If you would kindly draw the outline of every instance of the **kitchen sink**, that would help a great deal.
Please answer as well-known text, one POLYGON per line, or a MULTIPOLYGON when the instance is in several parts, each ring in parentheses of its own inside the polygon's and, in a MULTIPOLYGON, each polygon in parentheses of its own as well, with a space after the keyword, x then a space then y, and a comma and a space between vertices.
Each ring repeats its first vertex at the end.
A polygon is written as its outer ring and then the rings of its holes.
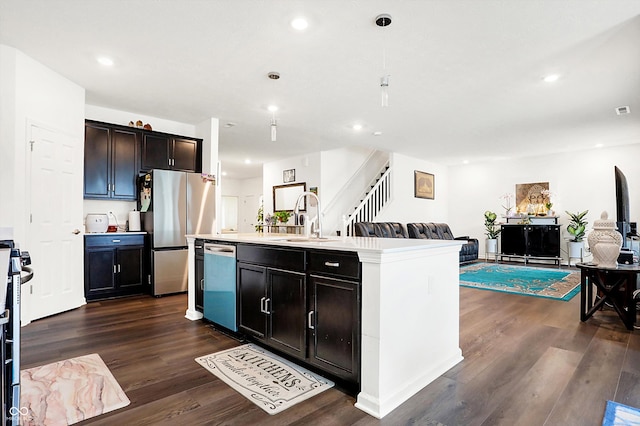
POLYGON ((296 238, 290 238, 286 239, 286 241, 291 242, 326 242, 337 241, 334 239, 324 237, 320 238, 313 238, 300 237, 296 238))

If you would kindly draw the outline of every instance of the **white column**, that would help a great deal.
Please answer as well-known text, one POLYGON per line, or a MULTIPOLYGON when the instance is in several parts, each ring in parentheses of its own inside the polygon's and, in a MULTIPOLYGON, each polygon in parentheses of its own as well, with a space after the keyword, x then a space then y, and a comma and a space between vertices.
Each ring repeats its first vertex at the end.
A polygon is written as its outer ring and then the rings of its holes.
POLYGON ((195 290, 196 286, 195 279, 195 250, 194 246, 195 238, 191 236, 187 236, 188 250, 188 308, 185 315, 186 318, 192 320, 198 320, 203 318, 203 314, 196 310, 195 305, 195 290))

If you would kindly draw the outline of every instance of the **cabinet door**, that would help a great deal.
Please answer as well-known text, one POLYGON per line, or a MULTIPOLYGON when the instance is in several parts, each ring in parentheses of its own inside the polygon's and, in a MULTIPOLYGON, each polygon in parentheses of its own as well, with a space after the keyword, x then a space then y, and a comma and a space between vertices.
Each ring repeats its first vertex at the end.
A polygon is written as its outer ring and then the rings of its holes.
POLYGON ((203 302, 204 300, 204 256, 200 256, 196 255, 195 260, 195 306, 196 310, 200 312, 204 312, 203 302))
POLYGON ((519 255, 525 255, 527 249, 525 232, 525 225, 505 225, 501 227, 501 246, 500 250, 502 254, 519 255))
POLYGON ((169 148, 170 140, 168 136, 148 134, 143 134, 142 145, 141 168, 147 171, 153 169, 170 169, 169 154, 169 148))
POLYGON ((268 324, 268 343, 278 349, 304 359, 306 355, 306 296, 305 292, 306 274, 273 269, 268 269, 267 281, 269 289, 266 306, 268 314, 267 318, 268 324))
POLYGON ((111 155, 110 134, 110 127, 102 126, 91 124, 85 124, 85 130, 84 173, 84 194, 85 198, 109 198, 110 169, 111 165, 110 160, 111 155))
POLYGON ((172 169, 176 170, 193 172, 197 171, 197 141, 193 140, 174 138, 172 144, 173 151, 171 156, 172 160, 172 169))
POLYGON ((528 233, 527 237, 528 245, 528 255, 535 257, 560 257, 560 230, 558 225, 536 225, 534 226, 528 226, 528 233))
POLYGON ((85 297, 88 299, 94 299, 105 293, 115 291, 115 272, 114 267, 116 264, 116 250, 112 248, 93 248, 85 250, 85 297))
POLYGON ((311 294, 309 306, 310 333, 309 344, 309 362, 350 381, 357 381, 358 377, 360 357, 360 288, 359 283, 320 276, 310 275, 310 290, 311 294))
POLYGON ((137 200, 137 189, 136 179, 139 167, 138 164, 138 133, 134 131, 130 131, 118 129, 113 129, 111 137, 112 149, 112 159, 113 163, 112 168, 112 198, 118 199, 137 200))
POLYGON ((266 337, 266 315, 264 311, 264 307, 266 300, 266 267, 247 264, 238 261, 237 268, 237 274, 238 286, 240 329, 262 339, 266 337))
POLYGON ((141 247, 122 247, 117 249, 117 287, 124 292, 130 292, 141 291, 143 279, 143 253, 144 247, 140 246, 141 247))

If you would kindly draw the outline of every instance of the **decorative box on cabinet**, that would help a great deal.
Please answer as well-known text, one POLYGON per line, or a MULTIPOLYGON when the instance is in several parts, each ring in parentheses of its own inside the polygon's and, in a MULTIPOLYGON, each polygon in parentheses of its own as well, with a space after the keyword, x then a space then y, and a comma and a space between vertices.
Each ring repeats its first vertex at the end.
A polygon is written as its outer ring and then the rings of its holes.
POLYGON ((501 259, 505 257, 510 258, 514 257, 521 258, 527 263, 530 259, 551 260, 560 265, 560 225, 554 225, 550 224, 544 225, 507 224, 501 226, 501 244, 499 256, 501 259))
POLYGON ((85 199, 104 199, 137 200, 136 179, 139 167, 139 131, 120 126, 86 120, 85 125, 84 193, 85 199))
POLYGON ((113 236, 101 234, 102 235, 85 235, 85 296, 87 301, 145 293, 144 278, 145 271, 144 264, 145 235, 141 234, 129 235, 114 234, 113 236))

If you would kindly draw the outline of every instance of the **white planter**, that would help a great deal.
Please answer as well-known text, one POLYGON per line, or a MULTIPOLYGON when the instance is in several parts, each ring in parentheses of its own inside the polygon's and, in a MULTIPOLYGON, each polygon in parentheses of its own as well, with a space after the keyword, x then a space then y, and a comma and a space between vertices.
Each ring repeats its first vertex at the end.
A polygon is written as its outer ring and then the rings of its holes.
POLYGON ((487 239, 486 241, 485 252, 488 254, 496 254, 497 252, 497 239, 487 239))
POLYGON ((581 259, 583 258, 584 242, 585 241, 574 242, 576 241, 570 241, 568 247, 569 252, 568 254, 569 258, 576 258, 581 259))

